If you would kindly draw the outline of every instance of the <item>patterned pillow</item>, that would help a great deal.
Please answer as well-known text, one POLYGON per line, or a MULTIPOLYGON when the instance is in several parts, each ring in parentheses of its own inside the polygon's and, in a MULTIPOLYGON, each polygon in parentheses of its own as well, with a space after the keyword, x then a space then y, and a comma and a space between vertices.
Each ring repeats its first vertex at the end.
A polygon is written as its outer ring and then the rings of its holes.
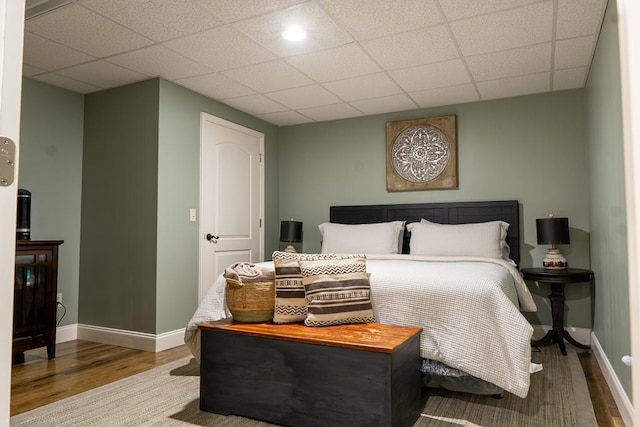
POLYGON ((375 322, 370 296, 370 290, 369 277, 366 271, 366 257, 332 260, 299 260, 302 279, 308 304, 305 325, 310 326, 325 326, 355 323, 366 323, 375 322))
POLYGON ((274 315, 273 319, 274 323, 288 323, 303 322, 307 317, 307 302, 300 269, 299 260, 307 260, 345 259, 362 257, 362 255, 356 254, 347 254, 343 255, 329 254, 315 254, 291 253, 280 251, 275 251, 272 255, 275 271, 275 302, 274 315))

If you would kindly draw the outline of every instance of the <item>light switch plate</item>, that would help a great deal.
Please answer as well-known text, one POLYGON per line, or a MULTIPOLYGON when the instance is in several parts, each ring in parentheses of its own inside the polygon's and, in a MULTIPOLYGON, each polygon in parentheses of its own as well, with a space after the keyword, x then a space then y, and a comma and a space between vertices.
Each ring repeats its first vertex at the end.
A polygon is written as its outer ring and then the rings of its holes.
POLYGON ((190 222, 195 222, 196 220, 196 209, 192 209, 194 208, 190 209, 190 214, 189 219, 190 217, 190 222))

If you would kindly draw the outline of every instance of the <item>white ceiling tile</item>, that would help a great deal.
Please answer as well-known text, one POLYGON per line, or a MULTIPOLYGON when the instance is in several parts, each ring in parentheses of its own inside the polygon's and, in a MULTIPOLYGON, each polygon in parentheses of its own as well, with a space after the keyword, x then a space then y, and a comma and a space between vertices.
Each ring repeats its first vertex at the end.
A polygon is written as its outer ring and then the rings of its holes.
POLYGON ((155 41, 164 41, 208 29, 223 24, 221 20, 216 20, 208 11, 188 0, 177 1, 155 0, 90 0, 83 2, 84 6, 129 28, 155 41))
POLYGON ((323 86, 342 99, 346 101, 351 101, 363 99, 380 97, 402 93, 402 90, 384 73, 378 73, 347 79, 324 83, 323 86))
POLYGON ((560 39, 590 35, 594 35, 598 33, 601 25, 606 5, 606 0, 560 0, 558 4, 557 28, 556 37, 560 39))
POLYGON ((257 115, 277 112, 288 111, 289 109, 265 96, 255 94, 257 95, 252 95, 228 99, 224 100, 224 103, 230 106, 253 115, 257 115))
POLYGON ((149 76, 160 76, 166 79, 177 79, 211 72, 210 69, 191 60, 171 50, 160 45, 154 45, 149 47, 108 58, 107 61, 149 76))
POLYGON ((361 116, 364 114, 348 104, 344 103, 335 104, 310 108, 300 110, 301 113, 315 121, 327 121, 361 116))
POLYGON ((480 1, 458 0, 438 0, 441 6, 447 19, 451 21, 486 14, 539 2, 539 0, 484 0, 480 1))
POLYGON ((309 0, 215 0, 193 0, 193 3, 207 10, 219 19, 227 23, 234 22, 240 20, 286 8, 296 4, 308 1, 309 0))
POLYGON ((47 73, 45 74, 38 75, 35 79, 49 84, 69 90, 75 92, 84 94, 93 92, 101 90, 102 88, 82 82, 60 75, 56 73, 47 73))
POLYGON ((61 44, 54 42, 35 34, 28 32, 24 32, 24 47, 23 62, 29 65, 50 71, 71 66, 90 61, 96 58, 61 44))
POLYGON ((452 31, 464 56, 480 54, 551 41, 552 37, 553 2, 545 2, 524 7, 454 22, 450 24, 452 31))
POLYGON ((591 61, 592 53, 594 46, 594 36, 588 36, 579 38, 560 40, 556 42, 555 51, 555 57, 554 68, 557 69, 581 67, 589 65, 591 61))
POLYGON ((584 87, 586 79, 587 67, 581 67, 579 68, 567 69, 554 71, 553 76, 553 90, 562 90, 580 88, 584 87))
POLYGON ((523 76, 500 79, 491 81, 479 82, 477 84, 478 89, 483 100, 517 96, 546 92, 550 91, 550 73, 542 73, 523 76))
POLYGON ((584 86, 607 0, 173 0, 73 0, 71 4, 29 19, 25 25, 23 75, 83 94, 158 76, 276 124, 287 125, 409 109, 475 101, 584 86), (311 30, 306 44, 286 45, 280 36, 282 23, 292 18, 303 19, 311 30), (276 98, 298 111, 277 102, 276 98))
POLYGON ((58 71, 59 74, 92 85, 103 88, 109 88, 116 87, 147 79, 148 76, 128 70, 117 65, 104 61, 94 61, 58 71))
POLYGON ((337 21, 358 40, 365 40, 403 32, 437 24, 443 21, 438 9, 433 0, 404 0, 400 2, 384 0, 324 0, 318 0, 324 9, 337 21))
POLYGON ((235 29, 229 26, 224 26, 187 36, 164 43, 165 46, 179 53, 216 71, 224 70, 267 61, 276 57, 235 29))
POLYGON ((224 71, 223 74, 232 79, 261 93, 287 89, 311 84, 314 82, 284 61, 273 61, 265 63, 224 71))
POLYGON ((107 56, 135 49, 152 44, 152 41, 136 33, 131 30, 79 5, 73 5, 68 7, 61 8, 52 13, 41 15, 26 22, 25 29, 41 36, 61 43, 80 51, 98 57, 107 56))
POLYGON ((280 112, 258 115, 258 118, 279 126, 288 126, 313 122, 313 120, 298 113, 294 111, 288 111, 284 112, 280 112))
POLYGON ((207 96, 213 99, 222 100, 229 98, 237 97, 255 94, 254 91, 234 81, 222 74, 218 73, 205 74, 207 75, 190 77, 176 80, 176 83, 194 91, 207 96))
POLYGON ((280 91, 268 93, 267 96, 275 101, 292 109, 300 109, 339 103, 341 100, 320 85, 312 85, 303 87, 288 89, 280 91))
POLYGON ((324 82, 349 78, 379 72, 380 68, 354 43, 329 50, 294 57, 287 59, 287 62, 298 69, 317 82, 324 82))
POLYGON ((38 74, 44 73, 46 70, 31 66, 23 62, 23 66, 22 73, 24 76, 31 77, 38 74))
POLYGON ((360 111, 368 115, 373 114, 380 114, 390 112, 410 110, 418 107, 406 94, 400 94, 384 97, 350 102, 350 104, 360 111))
POLYGON ((272 52, 281 57, 287 57, 335 47, 351 42, 354 40, 321 10, 315 2, 307 2, 281 11, 234 23, 233 26, 272 52), (287 41, 282 36, 282 32, 291 26, 301 27, 307 34, 307 38, 298 42, 287 41))
POLYGON ((409 95, 416 103, 419 107, 423 108, 471 102, 479 100, 479 96, 473 84, 463 84, 465 85, 454 86, 445 88, 441 88, 409 93, 409 95))
POLYGON ((551 70, 551 42, 542 44, 480 55, 466 58, 467 64, 474 80, 476 81, 493 80, 506 77, 510 77, 529 74, 551 70))
POLYGON ((388 73, 405 91, 410 92, 457 85, 470 82, 470 78, 464 65, 461 60, 455 60, 392 71, 388 73))
POLYGON ((459 57, 456 47, 444 25, 436 26, 363 42, 362 46, 371 55, 373 59, 385 69, 389 70, 408 67, 454 59, 459 57))

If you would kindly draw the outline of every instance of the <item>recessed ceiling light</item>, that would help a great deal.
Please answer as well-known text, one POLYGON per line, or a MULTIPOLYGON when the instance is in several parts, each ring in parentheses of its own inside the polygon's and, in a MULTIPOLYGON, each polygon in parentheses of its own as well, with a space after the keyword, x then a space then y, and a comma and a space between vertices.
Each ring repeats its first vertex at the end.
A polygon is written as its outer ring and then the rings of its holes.
POLYGON ((290 41, 300 41, 305 39, 306 37, 306 32, 300 28, 298 27, 294 27, 296 28, 290 28, 286 30, 282 33, 282 37, 290 41))

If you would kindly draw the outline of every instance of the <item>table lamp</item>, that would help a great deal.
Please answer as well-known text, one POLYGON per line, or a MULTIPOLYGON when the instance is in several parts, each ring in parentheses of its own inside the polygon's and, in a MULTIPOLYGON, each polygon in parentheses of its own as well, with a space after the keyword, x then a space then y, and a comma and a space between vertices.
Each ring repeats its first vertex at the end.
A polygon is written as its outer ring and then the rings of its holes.
POLYGON ((557 245, 570 243, 568 218, 557 218, 550 215, 548 218, 536 219, 537 237, 538 244, 551 245, 543 261, 544 268, 549 269, 554 269, 558 270, 567 268, 567 263, 566 259, 558 249, 557 245))
POLYGON ((288 244, 284 251, 286 252, 295 253, 296 251, 292 243, 302 242, 302 229, 303 223, 299 221, 294 221, 293 219, 288 221, 281 221, 280 236, 280 242, 285 242, 288 244))

